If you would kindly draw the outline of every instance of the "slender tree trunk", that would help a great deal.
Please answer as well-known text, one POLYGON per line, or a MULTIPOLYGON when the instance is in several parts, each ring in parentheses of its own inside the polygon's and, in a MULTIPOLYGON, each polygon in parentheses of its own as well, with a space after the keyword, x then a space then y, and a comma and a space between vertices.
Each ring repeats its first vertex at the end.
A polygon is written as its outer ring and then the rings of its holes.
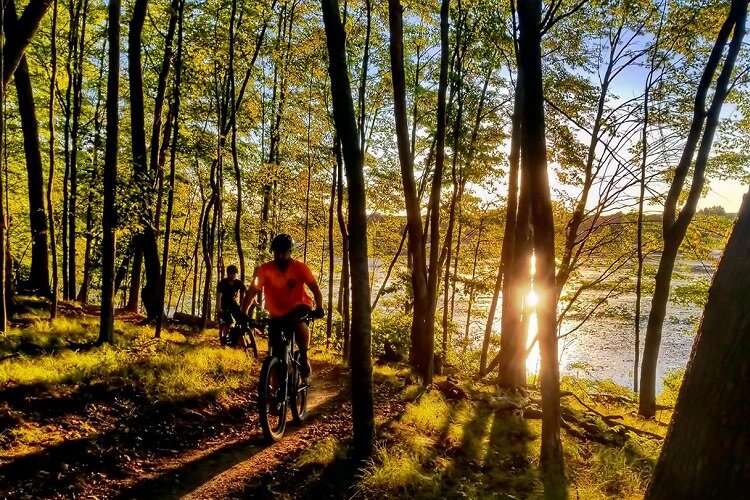
POLYGON ((440 23, 441 31, 441 50, 440 69, 438 89, 438 100, 436 134, 436 159, 430 198, 430 248, 427 287, 427 296, 424 332, 424 351, 422 355, 423 378, 425 384, 431 384, 434 376, 434 346, 436 309, 441 266, 439 265, 440 245, 440 205, 443 171, 445 160, 445 147, 447 115, 446 111, 447 105, 446 98, 448 83, 449 49, 449 22, 450 0, 442 0, 441 5, 440 23))
MULTIPOLYGON (((100 183, 99 172, 99 154, 101 146, 101 137, 102 121, 100 115, 103 97, 102 93, 104 84, 103 80, 104 76, 104 53, 100 61, 100 68, 99 77, 97 85, 97 98, 94 115, 94 126, 93 155, 88 190, 88 195, 86 217, 86 242, 84 260, 84 273, 80 290, 76 300, 84 304, 88 303, 88 298, 91 281, 91 277, 94 264, 92 261, 92 255, 94 236, 93 206, 94 204, 94 187, 100 183)), ((119 285, 116 273, 115 280, 115 294, 116 296, 119 285)))
MULTIPOLYGON (((88 304, 88 297, 91 278, 91 273, 93 266, 92 258, 93 230, 93 191, 89 189, 89 192, 86 215, 86 241, 84 255, 84 272, 79 293, 76 300, 84 304, 88 304)), ((92 184, 96 182, 96 178, 91 178, 92 184)))
POLYGON ((513 388, 525 386, 526 382, 525 352, 527 331, 523 328, 522 319, 523 300, 526 292, 526 284, 529 280, 531 251, 529 247, 529 204, 527 184, 527 177, 523 178, 519 188, 521 141, 521 116, 523 105, 523 88, 522 75, 519 74, 515 90, 509 163, 509 185, 504 236, 501 253, 501 265, 503 272, 501 330, 501 345, 499 357, 498 382, 501 387, 513 388))
MULTIPOLYGON (((741 498, 747 489, 750 472, 750 437, 747 423, 750 418, 750 405, 747 398, 747 389, 750 385, 750 310, 746 307, 750 299, 750 261, 747 257, 750 252, 750 194, 745 194, 735 225, 713 280, 699 330, 681 387, 673 419, 646 495, 649 500, 684 498, 741 498)), ((741 20, 736 27, 743 31, 744 24, 741 20)))
MULTIPOLYGON (((57 71, 57 44, 56 39, 58 12, 58 1, 54 0, 53 15, 50 39, 50 58, 51 72, 49 86, 48 121, 49 133, 49 172, 46 195, 50 251, 52 259, 52 280, 50 314, 50 319, 55 319, 57 315, 58 291, 58 268, 55 232, 54 208, 52 192, 54 187, 56 134, 55 129, 55 113, 54 109, 55 103, 57 71)), ((0 125, 0 134, 3 129, 0 125)))
MULTIPOLYGON (((132 138, 131 142, 133 169, 137 184, 142 187, 143 193, 139 207, 142 229, 138 239, 145 266, 145 283, 141 291, 143 304, 146 310, 146 320, 150 322, 155 321, 163 308, 159 298, 159 284, 161 276, 157 239, 151 207, 153 195, 153 182, 147 170, 146 136, 145 127, 145 110, 143 90, 143 71, 141 59, 141 38, 147 12, 148 0, 136 0, 129 28, 128 41, 128 53, 131 114, 131 128, 132 138)), ((134 262, 134 279, 140 272, 140 267, 135 268, 135 263, 139 260, 137 256, 134 262)), ((134 300, 132 291, 138 292, 131 287, 131 304, 134 300)))
POLYGON ((235 29, 235 22, 237 7, 237 1, 232 0, 232 10, 230 18, 230 43, 229 66, 229 78, 232 108, 231 125, 231 146, 237 196, 234 229, 234 235, 236 246, 240 270, 240 278, 244 283, 246 275, 246 267, 241 235, 241 218, 243 202, 241 173, 239 163, 237 149, 237 112, 238 112, 234 65, 236 36, 235 29))
POLYGON ((413 260, 412 277, 412 288, 414 296, 413 318, 411 332, 410 363, 424 379, 431 370, 432 363, 425 364, 425 318, 427 313, 428 297, 426 252, 423 244, 424 238, 419 202, 416 189, 407 120, 405 78, 403 56, 403 35, 402 8, 400 0, 389 0, 390 52, 392 80, 394 96, 394 110, 399 157, 407 217, 409 252, 413 260))
POLYGON ((172 0, 170 7, 170 14, 165 43, 165 50, 161 68, 159 74, 156 97, 154 103, 154 112, 150 143, 149 169, 152 176, 156 173, 159 163, 160 141, 162 141, 162 122, 163 110, 166 97, 166 92, 174 52, 172 47, 176 29, 179 5, 179 0, 172 0))
POLYGON ((476 279, 476 271, 479 253, 479 249, 482 241, 482 235, 484 227, 484 218, 480 222, 477 240, 474 251, 471 280, 469 295, 469 299, 465 326, 464 341, 464 350, 466 350, 470 342, 469 336, 472 311, 475 299, 476 279))
POLYGON ((343 349, 342 357, 345 363, 350 364, 350 341, 351 337, 350 300, 350 250, 349 233, 343 210, 343 173, 344 167, 340 140, 336 137, 335 154, 337 165, 337 215, 342 241, 342 268, 341 273, 339 305, 338 309, 342 317, 343 349))
POLYGON ((340 138, 347 172, 349 203, 349 226, 351 233, 351 259, 353 300, 352 307, 352 340, 351 351, 352 387, 356 388, 352 394, 352 410, 354 454, 357 458, 364 459, 372 455, 374 443, 374 419, 372 381, 371 342, 371 316, 367 266, 367 230, 366 197, 362 158, 346 61, 345 34, 340 20, 337 0, 321 0, 327 38, 335 125, 340 138))
MULTIPOLYGON (((172 112, 173 126, 173 133, 170 154, 170 172, 168 186, 168 197, 164 237, 163 258, 161 267, 162 271, 160 286, 160 303, 164 304, 166 288, 170 241, 174 199, 174 192, 176 172, 176 154, 179 135, 180 88, 182 71, 183 27, 184 0, 180 0, 179 5, 179 26, 177 48, 177 55, 175 65, 175 77, 172 112)), ((159 339, 164 319, 164 305, 160 310, 156 326, 155 337, 159 339)))
POLYGON ((71 300, 76 297, 77 287, 77 226, 78 170, 78 159, 80 124, 83 96, 83 69, 88 8, 89 4, 88 0, 83 0, 83 4, 80 19, 80 38, 73 41, 77 46, 75 52, 74 70, 72 124, 71 134, 70 185, 68 216, 68 239, 69 243, 68 262, 68 293, 71 300))
POLYGON ((112 343, 114 335, 114 275, 116 240, 115 242, 115 231, 117 224, 117 207, 115 197, 117 170, 117 155, 119 115, 118 105, 119 91, 120 39, 120 0, 110 0, 109 7, 109 49, 107 99, 107 132, 103 181, 103 191, 104 195, 103 208, 102 269, 102 298, 99 343, 112 343))
POLYGON ((557 299, 555 276, 554 224, 547 170, 543 84, 542 79, 541 24, 542 0, 527 0, 518 3, 519 33, 519 70, 523 75, 524 86, 521 134, 521 151, 523 175, 528 175, 536 268, 534 279, 536 292, 539 297, 537 308, 538 332, 541 360, 542 423, 540 464, 551 486, 544 491, 552 496, 565 497, 562 445, 560 438, 560 397, 556 311, 557 299))
POLYGON ((327 309, 328 313, 326 320, 326 350, 328 350, 330 345, 330 340, 332 335, 333 305, 334 268, 335 260, 334 227, 334 209, 336 197, 336 193, 338 165, 338 160, 336 164, 332 169, 333 171, 331 185, 331 195, 328 213, 328 291, 327 309))
MULTIPOLYGON (((307 132, 306 142, 307 170, 306 187, 305 208, 304 239, 303 262, 307 263, 309 228, 310 202, 312 168, 311 145, 311 130, 312 126, 311 122, 312 116, 312 81, 309 81, 308 83, 309 89, 306 130, 307 132)), ((310 74, 310 80, 312 77, 310 74)))
MULTIPOLYGON (((7 327, 6 290, 7 276, 5 271, 6 265, 6 256, 4 251, 0 253, 0 333, 7 333, 7 327)), ((7 80, 4 78, 3 83, 0 87, 0 158, 4 157, 6 153, 4 149, 6 143, 3 139, 5 136, 5 89, 7 80)), ((0 242, 5 241, 6 231, 6 217, 3 203, 0 201, 0 242)), ((8 64, 7 47, 8 44, 0 44, 0 66, 3 66, 3 76, 5 76, 5 68, 8 64)), ((3 20, 0 23, 0 30, 4 31, 5 21, 5 9, 0 8, 0 16, 3 20)), ((4 176, 0 174, 0 193, 2 193, 4 188, 4 176)))
POLYGON ((655 414, 656 372, 663 325, 670 291, 672 273, 679 248, 695 213, 705 180, 705 171, 723 103, 729 91, 733 69, 745 34, 745 21, 747 14, 747 2, 743 0, 733 0, 726 20, 721 28, 698 87, 695 100, 693 119, 690 132, 666 200, 663 217, 663 227, 664 245, 655 280, 655 288, 647 326, 641 371, 639 414, 650 419, 655 414), (727 54, 717 80, 710 107, 706 109, 707 94, 719 65, 722 53, 731 32, 733 33, 727 54), (686 178, 692 168, 692 177, 688 194, 683 206, 678 215, 676 211, 677 203, 681 199, 686 178))
POLYGON ((65 120, 63 129, 65 166, 63 181, 63 208, 61 220, 62 238, 62 262, 63 300, 70 300, 71 296, 69 276, 69 216, 70 194, 69 185, 73 148, 71 144, 71 123, 73 112, 73 90, 75 78, 74 72, 77 48, 78 26, 80 16, 81 0, 75 2, 71 0, 68 5, 69 28, 67 42, 67 60, 65 65, 67 80, 64 102, 64 108, 65 120))
MULTIPOLYGON (((43 170, 35 105, 28 64, 25 56, 23 56, 15 72, 15 83, 22 126, 24 149, 26 161, 30 217, 30 225, 32 240, 32 255, 29 279, 29 290, 42 296, 50 296, 49 285, 48 250, 47 233, 47 219, 44 206, 43 170)), ((15 7, 11 2, 6 14, 6 22, 12 34, 17 21, 15 7)))
POLYGON ((142 279, 143 258, 142 245, 142 237, 136 234, 133 238, 133 242, 134 250, 131 277, 128 296, 128 301, 125 310, 132 312, 138 312, 140 300, 140 291, 142 279))
POLYGON ((456 247, 453 262, 453 278, 451 284, 450 315, 450 320, 453 321, 455 308, 455 301, 457 281, 459 274, 459 262, 461 254, 461 249, 463 238, 463 228, 462 207, 463 192, 465 187, 465 180, 462 180, 463 176, 463 167, 459 169, 459 181, 456 211, 455 216, 458 222, 458 228, 456 240, 456 247))

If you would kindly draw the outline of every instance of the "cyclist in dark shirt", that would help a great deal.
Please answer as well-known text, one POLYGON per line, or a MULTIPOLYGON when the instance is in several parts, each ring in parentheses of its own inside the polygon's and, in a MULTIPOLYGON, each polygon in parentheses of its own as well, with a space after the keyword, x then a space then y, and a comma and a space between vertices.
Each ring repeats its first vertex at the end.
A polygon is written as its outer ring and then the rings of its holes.
POLYGON ((248 318, 241 310, 240 304, 242 303, 246 290, 246 286, 241 280, 237 279, 238 270, 236 266, 231 265, 226 268, 227 276, 219 282, 217 293, 217 318, 221 322, 223 330, 228 330, 232 323, 238 323, 246 321, 248 318))

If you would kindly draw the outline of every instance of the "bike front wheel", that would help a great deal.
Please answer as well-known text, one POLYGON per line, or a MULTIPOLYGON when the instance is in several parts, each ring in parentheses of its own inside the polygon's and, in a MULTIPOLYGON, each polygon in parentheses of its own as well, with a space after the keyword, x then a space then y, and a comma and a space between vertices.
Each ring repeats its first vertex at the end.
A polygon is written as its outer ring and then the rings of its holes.
POLYGON ((286 426, 287 400, 283 385, 286 376, 281 361, 277 357, 271 356, 264 361, 261 371, 259 386, 259 412, 260 422, 264 437, 268 442, 276 442, 283 436, 286 426))

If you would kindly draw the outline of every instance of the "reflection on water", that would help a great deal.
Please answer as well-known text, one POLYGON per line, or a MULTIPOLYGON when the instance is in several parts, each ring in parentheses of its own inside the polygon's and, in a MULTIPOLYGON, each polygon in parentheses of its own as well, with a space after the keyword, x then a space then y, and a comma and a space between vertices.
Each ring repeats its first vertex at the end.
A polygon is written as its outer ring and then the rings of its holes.
MULTIPOLYGON (((565 320, 561 326, 559 348, 561 375, 569 374, 598 379, 611 379, 621 385, 632 387, 635 337, 633 315, 636 297, 634 293, 626 293, 616 298, 609 299, 606 307, 596 314, 573 333, 566 335, 580 324, 578 320, 565 320)), ((657 371, 657 391, 661 391, 662 381, 669 371, 684 368, 689 358, 701 309, 693 306, 670 303, 667 308, 657 371)), ((526 366, 529 374, 538 373, 540 365, 539 345, 535 340, 537 332, 537 320, 535 312, 529 317, 528 355, 526 366)), ((642 300, 641 337, 641 360, 647 320, 650 308, 650 296, 646 295, 642 300)), ((472 342, 480 349, 485 315, 482 321, 472 320, 472 342)), ((697 271, 673 282, 675 286, 704 275, 697 271)), ((490 296, 478 299, 476 310, 488 310, 490 296)), ((465 309, 457 304, 455 321, 460 324, 465 320, 465 309)), ((501 327, 500 311, 492 322, 497 341, 501 327)), ((534 304, 537 298, 532 290, 526 298, 528 304, 534 304)))

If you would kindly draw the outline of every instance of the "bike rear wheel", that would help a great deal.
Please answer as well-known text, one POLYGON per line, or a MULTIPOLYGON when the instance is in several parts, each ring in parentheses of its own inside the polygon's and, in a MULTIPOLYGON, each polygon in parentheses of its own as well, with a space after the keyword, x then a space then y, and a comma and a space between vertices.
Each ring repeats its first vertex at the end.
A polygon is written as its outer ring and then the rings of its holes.
POLYGON ((292 376, 294 383, 292 387, 291 404, 292 415, 294 423, 299 424, 306 418, 307 414, 308 385, 301 376, 298 364, 295 362, 292 376))
POLYGON ((287 399, 283 389, 283 383, 286 376, 281 361, 277 357, 271 356, 264 361, 261 371, 259 386, 259 412, 260 422, 264 437, 271 442, 277 442, 283 435, 286 427, 287 399))

